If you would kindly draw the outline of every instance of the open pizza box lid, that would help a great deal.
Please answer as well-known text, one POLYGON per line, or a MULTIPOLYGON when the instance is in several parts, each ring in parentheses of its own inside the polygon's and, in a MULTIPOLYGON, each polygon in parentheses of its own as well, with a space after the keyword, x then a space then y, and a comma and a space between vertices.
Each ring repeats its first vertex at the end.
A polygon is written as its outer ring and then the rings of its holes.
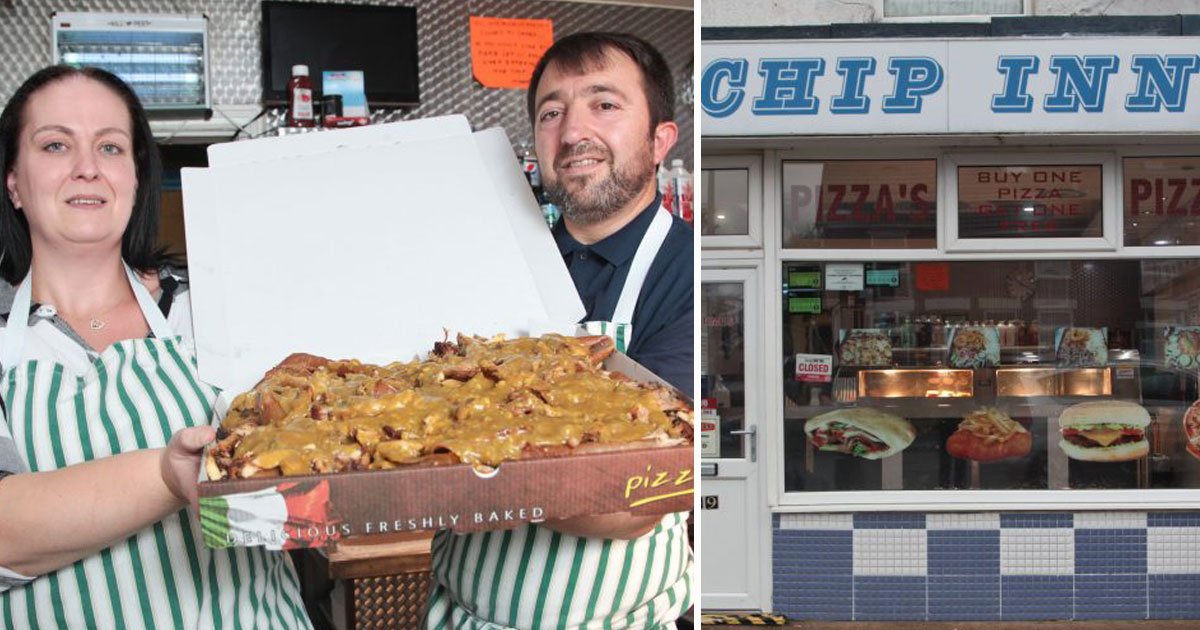
MULTIPOLYGON (((267 370, 295 351, 381 364, 425 355, 446 331, 485 335, 572 332, 585 311, 503 131, 471 132, 464 117, 441 118, 212 146, 209 168, 183 169, 182 180, 197 357, 201 377, 226 391, 215 412, 219 419, 230 398, 253 387, 267 370)), ((519 522, 618 511, 656 514, 691 509, 693 457, 691 446, 508 462, 484 478, 469 465, 201 483, 201 525, 210 546, 263 545, 270 547, 322 546, 345 536, 449 527, 462 531, 511 527, 519 522)), ((663 381, 624 355, 613 355, 605 364, 640 381, 663 381)))
POLYGON ((472 134, 463 116, 448 117, 219 145, 210 148, 210 167, 182 169, 183 196, 198 364, 201 377, 228 392, 248 391, 270 367, 295 351, 382 364, 423 354, 447 331, 475 334, 526 334, 564 323, 571 327, 585 312, 504 132, 498 128, 472 134))

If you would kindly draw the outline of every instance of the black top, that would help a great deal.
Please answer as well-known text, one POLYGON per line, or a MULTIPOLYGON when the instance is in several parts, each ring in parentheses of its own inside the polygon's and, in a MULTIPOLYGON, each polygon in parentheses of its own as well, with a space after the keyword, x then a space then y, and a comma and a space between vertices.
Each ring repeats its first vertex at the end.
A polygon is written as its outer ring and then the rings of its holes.
MULTIPOLYGON (((694 245, 693 230, 678 217, 673 217, 670 230, 651 266, 636 302, 632 319, 633 341, 627 350, 628 356, 691 396, 693 389, 693 345, 694 245)), ((553 235, 586 310, 584 321, 611 321, 634 255, 654 216, 659 211, 661 198, 657 196, 653 202, 628 224, 610 236, 589 246, 576 241, 567 231, 561 219, 553 228, 553 235)))

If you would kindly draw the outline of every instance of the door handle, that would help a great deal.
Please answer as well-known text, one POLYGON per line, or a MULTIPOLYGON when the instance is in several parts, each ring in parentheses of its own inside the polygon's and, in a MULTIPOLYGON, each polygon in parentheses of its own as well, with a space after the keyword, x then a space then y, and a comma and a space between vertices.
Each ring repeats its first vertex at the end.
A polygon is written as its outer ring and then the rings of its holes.
POLYGON ((749 459, 752 463, 756 461, 757 425, 752 425, 744 430, 737 430, 728 432, 732 435, 747 435, 749 439, 749 459))

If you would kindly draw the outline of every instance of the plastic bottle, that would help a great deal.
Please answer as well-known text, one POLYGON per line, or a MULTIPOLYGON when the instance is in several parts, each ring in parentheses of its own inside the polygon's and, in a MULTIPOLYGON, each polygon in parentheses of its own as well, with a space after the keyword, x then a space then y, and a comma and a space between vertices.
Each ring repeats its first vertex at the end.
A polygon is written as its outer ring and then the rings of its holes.
POLYGON ((658 191, 662 198, 662 204, 664 209, 674 214, 672 192, 670 174, 664 163, 659 162, 656 175, 657 181, 658 191))
POLYGON ((531 148, 529 143, 524 141, 519 144, 517 152, 522 170, 535 194, 535 196, 540 196, 542 186, 539 161, 535 153, 531 148))
POLYGON ((312 88, 308 65, 298 64, 292 67, 292 77, 288 85, 289 103, 287 118, 287 127, 314 127, 316 122, 314 112, 312 88))
POLYGON ((672 202, 671 212, 691 225, 693 219, 693 191, 691 174, 684 167, 682 159, 673 159, 670 174, 670 182, 672 202))

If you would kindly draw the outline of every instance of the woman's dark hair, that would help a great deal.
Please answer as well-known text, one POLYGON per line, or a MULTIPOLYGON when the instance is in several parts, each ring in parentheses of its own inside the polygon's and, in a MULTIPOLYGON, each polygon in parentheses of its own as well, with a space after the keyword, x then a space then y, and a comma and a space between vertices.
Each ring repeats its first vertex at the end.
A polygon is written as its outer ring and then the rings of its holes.
POLYGON ((536 92, 545 69, 553 62, 562 72, 572 75, 578 75, 594 68, 602 67, 608 62, 609 51, 618 51, 630 57, 641 71, 643 89, 649 105, 651 134, 660 122, 674 120, 675 103, 674 94, 674 85, 670 69, 661 53, 646 41, 628 34, 603 32, 587 32, 569 35, 555 42, 544 54, 533 71, 527 93, 527 108, 531 123, 536 127, 536 92))
MULTIPOLYGON (((107 87, 121 98, 130 113, 137 185, 132 213, 122 239, 122 258, 133 268, 143 272, 153 272, 168 260, 157 244, 161 197, 161 161, 145 112, 136 94, 117 76, 99 68, 76 68, 64 65, 45 67, 31 76, 17 89, 0 115, 0 173, 6 181, 17 160, 20 134, 26 106, 31 96, 46 86, 59 81, 76 77, 84 77, 98 82, 107 87)), ((0 185, 0 251, 4 255, 0 265, 0 277, 12 284, 18 283, 27 275, 31 262, 32 250, 28 224, 23 212, 18 211, 9 195, 7 185, 0 185)))

